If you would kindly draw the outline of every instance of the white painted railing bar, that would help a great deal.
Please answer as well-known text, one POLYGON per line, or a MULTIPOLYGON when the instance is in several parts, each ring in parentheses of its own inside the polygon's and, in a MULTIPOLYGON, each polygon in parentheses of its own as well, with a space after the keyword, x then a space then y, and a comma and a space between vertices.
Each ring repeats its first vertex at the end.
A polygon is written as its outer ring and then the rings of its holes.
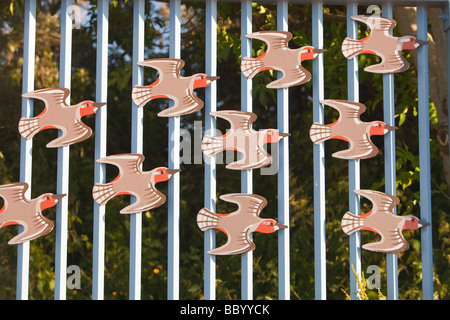
MULTIPOLYGON (((107 94, 108 80, 107 76, 108 66, 108 31, 109 9, 108 0, 103 0, 98 2, 97 9, 97 41, 96 46, 97 50, 96 63, 96 101, 103 102, 107 102, 107 94)), ((105 257, 105 205, 100 205, 94 201, 93 210, 93 272, 92 295, 92 300, 102 300, 104 297, 104 279, 105 257)), ((105 179, 106 171, 105 164, 98 163, 95 161, 106 156, 107 142, 107 106, 105 105, 96 112, 95 119, 95 144, 94 183, 106 183, 105 179)))
MULTIPOLYGON (((349 235, 349 245, 350 267, 349 273, 350 277, 350 295, 352 299, 358 299, 359 295, 357 292, 359 291, 355 275, 353 272, 352 267, 358 275, 361 275, 361 239, 359 231, 349 235)), ((360 160, 348 160, 349 182, 349 211, 354 214, 360 215, 360 207, 359 196, 354 193, 354 190, 360 189, 360 160)), ((358 56, 347 61, 347 74, 348 96, 349 101, 359 102, 358 56)), ((358 24, 350 17, 358 14, 358 7, 356 3, 349 3, 347 6, 347 36, 353 39, 358 39, 358 24)))
MULTIPOLYGON (((314 247, 315 275, 315 300, 326 300, 326 236, 325 227, 326 219, 325 196, 325 153, 324 144, 313 144, 314 184, 314 247)), ((312 80, 313 84, 313 123, 324 124, 324 108, 320 102, 324 98, 324 76, 323 55, 319 54, 312 62, 313 66, 312 80)), ((312 3, 312 47, 319 49, 323 49, 323 6, 322 2, 312 3)))
MULTIPOLYGON (((56 235, 55 262, 55 287, 54 294, 55 300, 66 300, 67 257, 68 217, 69 180, 69 146, 58 147, 57 154, 57 194, 66 194, 66 196, 59 200, 56 206, 56 223, 55 227, 56 235)), ((59 85, 63 88, 71 89, 72 35, 72 22, 70 8, 72 5, 72 0, 62 0, 61 5, 61 25, 60 56, 59 85)), ((58 135, 62 135, 61 130, 58 135)), ((69 95, 68 101, 71 100, 69 95)))
MULTIPOLYGON (((432 222, 431 199, 431 179, 430 150, 429 90, 428 59, 428 44, 418 47, 417 65, 418 81, 418 111, 419 133, 419 152, 420 182, 420 219, 431 224, 432 222)), ((422 279, 422 298, 425 300, 433 300, 433 266, 432 227, 420 228, 421 236, 422 279)), ((420 40, 428 40, 428 20, 427 7, 421 5, 417 7, 417 38, 420 40)))
MULTIPOLYGON (((217 76, 217 0, 208 0, 206 4, 206 27, 205 62, 206 66, 205 73, 211 76, 217 76)), ((205 231, 204 238, 204 300, 214 300, 216 296, 215 286, 216 280, 216 256, 208 254, 208 251, 215 248, 216 242, 215 240, 216 236, 214 229, 205 231)), ((204 206, 214 212, 216 211, 216 161, 215 157, 204 157, 205 161, 204 201, 204 206)), ((212 81, 209 86, 205 88, 205 133, 215 136, 216 123, 215 118, 209 114, 217 110, 217 86, 216 81, 212 81)))
MULTIPOLYGON (((241 57, 252 57, 252 41, 245 35, 252 33, 252 2, 247 0, 241 1, 241 57)), ((241 300, 249 300, 253 299, 253 252, 251 251, 246 253, 241 254, 241 300)), ((241 111, 253 112, 252 93, 252 80, 247 78, 241 73, 241 111)), ((243 170, 241 173, 241 193, 253 193, 253 170, 243 170)), ((252 235, 250 234, 249 238, 252 239, 252 235)))
MULTIPOLYGON (((36 27, 36 0, 26 0, 24 11, 24 35, 23 66, 22 93, 26 93, 34 90, 34 78, 36 27)), ((24 300, 28 298, 29 274, 29 262, 30 242, 26 242, 17 246, 17 272, 16 295, 16 300, 24 300)), ((21 136, 20 145, 20 181, 28 183, 29 187, 26 193, 27 198, 31 198, 32 162, 32 140, 27 140, 21 136)), ((21 116, 29 118, 33 116, 33 99, 29 98, 22 98, 21 116)), ((19 233, 23 231, 23 227, 19 227, 19 233)))
MULTIPOLYGON (((384 136, 385 186, 385 193, 396 196, 396 153, 395 130, 389 132, 384 136)), ((395 117, 394 74, 383 74, 383 106, 384 122, 388 125, 395 126, 395 117)), ((397 253, 386 253, 387 293, 387 298, 390 300, 398 300, 398 268, 397 253)), ((382 17, 393 18, 393 8, 391 4, 382 5, 382 17)), ((396 215, 397 208, 393 208, 393 211, 396 215)))
MULTIPOLYGON (((279 165, 277 178, 278 180, 278 223, 289 226, 290 215, 289 208, 289 137, 285 137, 279 141, 279 165)), ((290 296, 290 256, 289 235, 290 227, 278 230, 278 291, 280 300, 288 300, 290 296)), ((279 132, 285 133, 289 133, 289 88, 277 89, 277 125, 279 132)), ((281 0, 277 2, 277 30, 282 31, 288 31, 288 1, 281 0)), ((282 78, 282 74, 278 71, 278 78, 282 78)))
MULTIPOLYGON (((129 281, 129 298, 132 300, 139 300, 141 297, 141 270, 142 238, 142 212, 130 214, 130 242, 129 281)), ((136 85, 143 85, 143 77, 144 71, 142 66, 136 64, 144 59, 144 32, 145 10, 145 0, 134 0, 133 7, 133 48, 132 59, 133 63, 132 72, 132 88, 136 85)), ((131 152, 143 154, 143 108, 139 108, 133 101, 131 107, 131 152)), ((135 202, 135 197, 131 196, 131 203, 135 202)))
MULTIPOLYGON (((175 174, 169 179, 168 188, 168 282, 168 300, 175 300, 179 298, 179 230, 180 208, 180 174, 175 174)), ((169 54, 170 58, 181 58, 181 0, 170 0, 170 41, 169 54)), ((171 169, 180 169, 180 117, 169 117, 168 167, 171 169)))

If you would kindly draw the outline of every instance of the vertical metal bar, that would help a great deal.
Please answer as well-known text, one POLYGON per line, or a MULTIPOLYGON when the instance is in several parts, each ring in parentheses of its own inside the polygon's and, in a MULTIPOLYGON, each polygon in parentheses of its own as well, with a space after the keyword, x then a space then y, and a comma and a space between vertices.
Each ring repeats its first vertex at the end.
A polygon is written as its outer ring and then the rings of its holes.
MULTIPOLYGON (((175 300, 179 298, 179 213, 180 191, 180 175, 176 174, 169 180, 168 191, 168 299, 175 300)), ((180 58, 181 54, 181 0, 170 0, 170 44, 169 53, 171 58, 180 58)), ((180 159, 179 155, 180 145, 180 117, 169 117, 169 142, 168 146, 169 156, 168 164, 171 169, 180 169, 180 159)))
MULTIPOLYGON (((35 53, 36 25, 36 0, 28 0, 25 2, 24 15, 24 38, 23 71, 22 93, 26 93, 34 90, 34 75, 35 53)), ((28 299, 29 271, 29 257, 30 243, 26 242, 17 246, 17 272, 16 295, 16 300, 23 300, 28 299)), ((31 198, 32 162, 32 140, 27 140, 21 136, 20 147, 20 181, 28 183, 29 187, 26 193, 27 198, 31 198)), ((30 118, 33 117, 33 99, 22 98, 22 117, 30 118)), ((23 232, 22 226, 18 232, 23 232)))
MULTIPOLYGON (((349 236, 350 271, 350 294, 352 299, 357 299, 359 298, 357 281, 352 269, 352 266, 357 274, 361 276, 361 240, 359 232, 356 232, 349 236)), ((355 214, 360 214, 360 208, 359 197, 354 192, 354 190, 360 189, 360 160, 349 160, 349 211, 355 214)), ((348 97, 349 101, 359 102, 359 96, 358 63, 358 58, 356 57, 347 61, 347 67, 348 97)), ((347 4, 347 36, 354 39, 358 39, 358 26, 356 22, 351 19, 351 16, 359 14, 358 13, 357 3, 347 4)))
MULTIPOLYGON (((97 16, 97 53, 96 62, 96 102, 107 102, 107 83, 108 53, 108 19, 109 15, 108 0, 98 1, 97 16)), ((104 276, 105 242, 105 206, 101 206, 94 201, 93 211, 94 215, 93 259, 93 274, 92 299, 101 301, 104 297, 104 276)), ((96 111, 95 122, 95 160, 102 158, 106 156, 107 136, 107 105, 96 111)), ((105 183, 105 165, 95 162, 94 167, 94 183, 105 183)))
MULTIPOLYGON (((142 212, 130 214, 130 250, 129 273, 129 296, 131 300, 139 300, 141 296, 141 262, 142 240, 142 212)), ((143 67, 136 64, 144 59, 144 30, 145 0, 134 0, 133 9, 133 49, 132 82, 132 86, 143 84, 143 67)), ((131 152, 143 154, 143 108, 140 108, 132 101, 132 113, 131 124, 132 128, 131 137, 131 152)), ((135 201, 133 196, 131 202, 135 201)))
MULTIPOLYGON (((289 226, 289 137, 286 137, 279 142, 279 165, 277 179, 278 177, 278 222, 285 225, 289 226)), ((279 288, 279 300, 288 300, 290 297, 290 281, 289 228, 278 230, 278 266, 279 288)), ((287 87, 282 89, 277 89, 277 124, 279 132, 289 133, 289 92, 287 87)), ((277 1, 277 30, 284 31, 288 31, 288 0, 277 1)), ((282 75, 278 72, 279 79, 282 75)))
MULTIPOLYGON (((431 183, 430 152, 430 135, 429 112, 429 93, 428 70, 428 44, 418 48, 418 111, 419 133, 419 151, 420 173, 420 219, 429 223, 432 223, 431 198, 431 183)), ((432 244, 432 226, 421 228, 421 245, 422 267, 422 294, 424 300, 433 300, 433 267, 432 244)), ((428 28, 427 7, 421 4, 417 9, 417 37, 421 40, 427 40, 428 36, 428 28)))
MULTIPOLYGON (((217 75, 217 0, 208 0, 206 6, 206 74, 213 76, 217 75)), ((212 229, 205 231, 204 242, 204 300, 215 300, 216 261, 215 256, 207 253, 211 249, 215 248, 215 231, 212 229)), ((207 157, 205 165, 205 186, 204 203, 205 207, 215 212, 216 208, 216 177, 215 172, 216 166, 215 157, 207 157)), ((214 112, 217 108, 216 104, 217 100, 216 92, 217 90, 216 81, 213 81, 205 90, 205 131, 210 134, 214 134, 216 128, 215 117, 211 116, 209 112, 214 112)))
MULTIPOLYGON (((395 131, 389 131, 384 137, 385 179, 385 191, 387 194, 396 195, 396 170, 395 137, 395 131)), ((383 74, 383 99, 384 121, 387 124, 391 126, 395 126, 394 83, 394 74, 383 74)), ((387 283, 387 298, 391 300, 398 300, 398 269, 397 254, 393 253, 388 253, 386 257, 387 283)), ((393 13, 392 4, 387 4, 382 6, 382 17, 393 18, 393 13)), ((394 212, 396 215, 396 208, 394 208, 394 212)))
MULTIPOLYGON (((252 57, 252 41, 245 36, 252 32, 252 1, 246 0, 241 2, 241 57, 252 57)), ((241 254, 241 300, 249 300, 253 299, 253 252, 249 252, 247 253, 241 254)), ((252 87, 252 80, 247 78, 241 73, 241 110, 249 112, 252 112, 252 97, 251 93, 252 87)), ((245 170, 241 172, 241 193, 253 193, 253 170, 245 170)), ((253 238, 251 234, 249 238, 253 238)))
MULTIPOLYGON (((324 144, 318 145, 314 144, 313 149, 314 175, 314 230, 315 274, 315 300, 326 300, 326 258, 325 225, 326 220, 325 211, 325 155, 324 144)), ((318 55, 313 61, 313 122, 324 124, 324 109, 320 102, 324 97, 324 78, 323 55, 318 55)), ((313 47, 323 49, 323 5, 320 1, 312 4, 312 42, 313 47)))
MULTIPOLYGON (((67 258, 67 239, 69 184, 69 146, 59 147, 57 151, 57 194, 67 194, 57 203, 56 210, 56 232, 55 283, 54 298, 57 300, 64 300, 66 297, 67 258)), ((71 62, 72 40, 72 24, 70 8, 72 4, 72 0, 63 0, 61 3, 61 23, 60 62, 60 76, 59 85, 70 90, 71 86, 71 62)))

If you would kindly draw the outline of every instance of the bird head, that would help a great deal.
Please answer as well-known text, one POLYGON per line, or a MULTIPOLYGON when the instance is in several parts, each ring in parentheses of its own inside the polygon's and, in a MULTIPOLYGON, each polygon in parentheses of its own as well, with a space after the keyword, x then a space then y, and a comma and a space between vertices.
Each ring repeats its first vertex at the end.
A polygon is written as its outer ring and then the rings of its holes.
POLYGON ((39 200, 40 209, 41 211, 51 207, 55 206, 59 200, 66 196, 66 194, 55 194, 47 193, 49 194, 44 194, 40 196, 39 200))
POLYGON ((319 54, 326 52, 326 49, 317 49, 311 46, 304 46, 306 47, 302 47, 301 50, 300 57, 301 61, 310 60, 311 60, 315 59, 318 55, 319 54))
POLYGON ((179 169, 170 169, 163 167, 159 168, 157 168, 153 170, 154 174, 154 181, 155 183, 167 181, 176 173, 182 171, 179 169))
POLYGON ((256 232, 267 233, 272 233, 280 229, 288 228, 286 227, 288 226, 279 223, 272 219, 264 219, 258 226, 255 230, 256 232))
POLYGON ((419 40, 412 36, 404 36, 399 39, 399 41, 402 50, 413 50, 419 47, 419 46, 427 44, 429 42, 425 41, 419 40))
POLYGON ((417 218, 417 217, 410 215, 406 216, 404 216, 405 223, 404 224, 403 229, 414 230, 416 230, 422 227, 424 227, 430 225, 430 223, 428 223, 417 218))
POLYGON ((376 122, 373 122, 370 128, 370 135, 385 135, 387 132, 398 129, 397 128, 397 127, 390 126, 383 122, 379 121, 374 121, 376 122))
POLYGON ((274 129, 267 129, 266 131, 265 129, 264 140, 264 144, 271 143, 276 143, 280 141, 281 139, 291 135, 288 133, 280 133, 278 130, 274 129))
POLYGON ((196 74, 195 76, 194 85, 194 89, 201 88, 203 88, 209 86, 211 82, 216 80, 220 78, 221 77, 215 76, 209 76, 205 74, 196 74))
POLYGON ((107 104, 105 103, 95 103, 92 101, 82 101, 80 105, 80 116, 82 117, 88 115, 94 114, 99 108, 107 104))

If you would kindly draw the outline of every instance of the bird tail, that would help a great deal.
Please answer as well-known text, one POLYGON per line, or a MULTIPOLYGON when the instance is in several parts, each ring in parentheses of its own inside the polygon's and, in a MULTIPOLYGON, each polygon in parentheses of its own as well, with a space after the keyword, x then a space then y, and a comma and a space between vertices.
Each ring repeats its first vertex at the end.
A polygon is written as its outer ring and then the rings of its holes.
POLYGON ((132 99, 135 104, 140 107, 142 107, 151 100, 152 96, 152 88, 148 86, 141 86, 137 85, 133 88, 132 93, 132 99))
POLYGON ((114 197, 116 193, 113 189, 113 185, 110 183, 103 184, 98 183, 94 184, 92 194, 94 199, 98 204, 103 205, 107 203, 110 199, 114 197))
POLYGON ((40 129, 39 120, 38 118, 21 118, 19 121, 18 128, 19 132, 25 139, 29 139, 33 138, 34 135, 39 132, 40 129))
POLYGON ((342 44, 342 52, 344 56, 348 59, 350 59, 359 54, 363 49, 363 41, 351 39, 347 37, 348 38, 345 38, 342 44))
POLYGON ((311 126, 310 131, 310 137, 312 141, 316 144, 319 144, 324 141, 330 138, 331 136, 331 128, 328 126, 316 123, 315 123, 311 126))
POLYGON ((259 59, 245 57, 242 59, 241 66, 241 70, 245 77, 252 79, 264 66, 264 62, 259 59))
POLYGON ((201 147, 203 152, 206 156, 211 157, 216 154, 224 150, 223 138, 222 140, 218 138, 205 135, 205 137, 203 138, 201 147))
POLYGON ((341 226, 343 231, 348 235, 360 230, 365 224, 365 218, 348 212, 346 213, 345 213, 341 221, 341 226))
POLYGON ((206 208, 203 208, 198 212, 197 217, 197 223, 199 227, 202 231, 205 231, 211 228, 214 228, 218 226, 220 221, 221 217, 213 212, 206 208))

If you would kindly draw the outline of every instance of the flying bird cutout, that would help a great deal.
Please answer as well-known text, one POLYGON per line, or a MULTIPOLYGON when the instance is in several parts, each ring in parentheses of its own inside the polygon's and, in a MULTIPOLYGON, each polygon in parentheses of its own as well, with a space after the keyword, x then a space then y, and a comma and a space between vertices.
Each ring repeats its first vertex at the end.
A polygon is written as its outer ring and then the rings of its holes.
POLYGON ((356 194, 363 196, 370 200, 373 206, 371 211, 362 215, 356 215, 349 212, 345 213, 341 221, 342 230, 348 235, 361 230, 370 230, 382 236, 380 241, 362 245, 362 248, 370 251, 392 253, 405 251, 409 248, 409 244, 401 232, 406 229, 413 230, 430 225, 429 223, 420 220, 414 216, 410 215, 404 216, 399 216, 393 213, 393 209, 400 203, 397 197, 382 192, 369 190, 354 190, 356 194))
POLYGON ((3 198, 4 204, 0 211, 0 228, 10 225, 21 225, 24 230, 10 240, 9 239, 8 245, 18 244, 33 240, 47 234, 53 230, 54 223, 42 215, 42 211, 48 208, 55 206, 57 202, 65 196, 65 194, 58 195, 50 193, 43 194, 36 198, 30 200, 26 198, 25 193, 28 188, 28 184, 24 182, 18 182, 14 183, 6 184, 0 186, 0 197, 3 198))
POLYGON ((45 108, 38 116, 31 118, 26 118, 22 117, 19 122, 18 128, 21 136, 28 140, 33 138, 39 132, 46 129, 59 129, 62 133, 59 137, 53 140, 46 145, 49 148, 54 148, 66 146, 89 139, 93 130, 82 122, 82 117, 96 113, 98 109, 107 103, 95 103, 91 101, 84 101, 74 105, 69 105, 69 101, 70 90, 66 88, 48 88, 38 90, 21 95, 26 98, 32 98, 42 100, 45 104, 45 108))
POLYGON ((137 64, 144 67, 150 67, 157 70, 159 74, 158 79, 153 83, 147 86, 142 86, 138 85, 133 88, 132 93, 132 99, 137 106, 142 107, 151 100, 162 98, 173 100, 174 105, 158 113, 158 117, 172 117, 185 115, 198 111, 204 106, 204 102, 194 93, 194 89, 208 87, 211 83, 221 77, 215 76, 211 76, 201 73, 186 77, 181 76, 180 72, 185 64, 184 60, 170 58, 148 59, 137 64))
POLYGON ((349 148, 345 150, 333 153, 333 157, 344 159, 365 159, 373 157, 378 154, 378 149, 371 140, 371 136, 376 135, 384 135, 388 132, 398 128, 390 126, 381 121, 364 122, 360 120, 360 115, 365 112, 366 108, 363 104, 355 102, 343 100, 323 100, 321 103, 332 107, 339 112, 339 117, 337 121, 331 124, 321 124, 315 123, 311 126, 310 133, 310 138, 316 145, 330 139, 339 139, 349 142, 349 148))
POLYGON ((230 255, 244 253, 254 250, 256 246, 249 236, 251 232, 272 233, 280 229, 288 228, 286 226, 278 223, 272 219, 264 219, 259 217, 260 213, 267 204, 267 200, 263 197, 255 194, 248 194, 234 193, 220 196, 220 199, 238 205, 238 209, 232 213, 226 214, 221 214, 215 213, 205 208, 201 209, 197 215, 197 223, 202 232, 212 228, 220 230, 227 235, 227 242, 223 246, 208 251, 209 254, 216 255, 230 255))
POLYGON ((396 21, 392 19, 378 16, 366 15, 359 15, 350 17, 354 20, 365 23, 371 30, 370 35, 364 39, 356 40, 349 38, 345 38, 342 45, 342 53, 347 59, 351 59, 360 54, 373 54, 378 56, 382 59, 380 63, 366 67, 364 71, 375 73, 395 73, 402 72, 408 69, 410 65, 408 61, 402 56, 402 50, 412 50, 427 43, 426 41, 417 40, 414 36, 409 36, 395 37, 390 34, 392 30, 396 25, 396 21))
POLYGON ((95 201, 100 205, 104 205, 112 198, 119 195, 131 195, 135 197, 136 201, 130 205, 122 209, 119 213, 126 214, 130 214, 153 209, 165 203, 166 199, 165 195, 158 190, 154 184, 166 181, 170 179, 172 175, 180 171, 179 169, 170 169, 163 167, 159 167, 149 171, 142 171, 141 166, 145 158, 143 155, 130 153, 128 154, 120 154, 108 156, 97 160, 97 162, 102 163, 116 165, 119 169, 119 174, 114 180, 108 183, 96 183, 93 188, 92 194, 95 201))
POLYGON ((264 144, 271 143, 276 143, 291 134, 287 133, 281 133, 275 129, 268 129, 257 131, 252 128, 253 123, 257 118, 255 113, 233 110, 220 110, 222 111, 211 112, 210 115, 221 118, 228 121, 231 126, 227 133, 219 137, 205 136, 202 141, 202 150, 205 155, 210 157, 222 151, 229 150, 233 150, 242 153, 243 157, 242 159, 226 165, 226 168, 236 170, 243 170, 259 168, 267 166, 272 163, 272 156, 267 153, 264 148, 264 144))
POLYGON ((308 82, 311 78, 311 73, 301 65, 302 61, 315 59, 317 55, 327 51, 324 49, 317 49, 311 46, 306 46, 295 49, 290 49, 287 44, 292 38, 292 33, 285 31, 260 31, 246 35, 249 39, 256 39, 264 41, 267 45, 267 50, 261 56, 254 58, 244 57, 241 62, 241 71, 245 77, 251 79, 261 72, 268 70, 275 70, 280 72, 284 75, 280 79, 270 82, 266 87, 275 89, 280 88, 286 88, 299 85, 308 82))

